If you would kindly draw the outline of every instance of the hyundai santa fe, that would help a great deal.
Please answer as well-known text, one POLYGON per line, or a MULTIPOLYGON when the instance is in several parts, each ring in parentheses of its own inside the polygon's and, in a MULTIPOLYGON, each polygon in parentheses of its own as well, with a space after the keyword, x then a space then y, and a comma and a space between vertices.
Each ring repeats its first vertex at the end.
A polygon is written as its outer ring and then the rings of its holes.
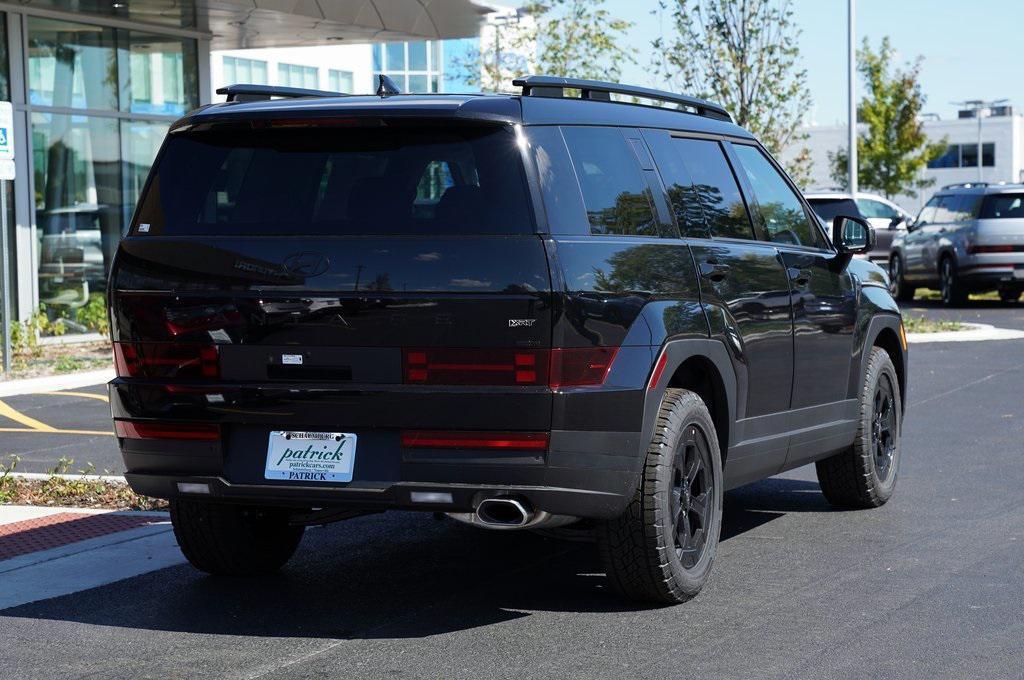
POLYGON ((388 509, 432 511, 485 529, 547 529, 583 522, 597 535, 612 589, 634 599, 671 603, 693 597, 707 580, 718 546, 725 490, 813 462, 827 500, 843 507, 878 507, 892 496, 898 470, 908 356, 903 326, 884 271, 852 255, 872 248, 872 229, 857 216, 836 215, 829 237, 775 159, 719 105, 666 92, 593 81, 531 76, 513 82, 520 92, 508 95, 402 95, 383 77, 376 95, 363 96, 245 85, 226 87, 228 102, 195 110, 170 128, 116 258, 108 290, 118 377, 109 384, 112 414, 130 485, 140 493, 169 500, 176 539, 189 562, 205 572, 235 575, 268 573, 286 564, 307 527, 388 509))

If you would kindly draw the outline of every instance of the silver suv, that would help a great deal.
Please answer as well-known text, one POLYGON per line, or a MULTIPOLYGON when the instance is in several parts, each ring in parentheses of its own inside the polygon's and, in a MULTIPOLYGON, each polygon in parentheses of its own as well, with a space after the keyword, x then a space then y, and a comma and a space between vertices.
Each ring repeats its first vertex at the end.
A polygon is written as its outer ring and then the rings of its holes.
POLYGON ((979 183, 945 186, 929 200, 907 232, 898 234, 893 241, 889 267, 892 293, 899 301, 911 300, 917 287, 939 285, 944 305, 953 306, 964 303, 969 292, 998 290, 1001 299, 1008 302, 1017 300, 1024 289, 1024 184, 990 185, 979 183))

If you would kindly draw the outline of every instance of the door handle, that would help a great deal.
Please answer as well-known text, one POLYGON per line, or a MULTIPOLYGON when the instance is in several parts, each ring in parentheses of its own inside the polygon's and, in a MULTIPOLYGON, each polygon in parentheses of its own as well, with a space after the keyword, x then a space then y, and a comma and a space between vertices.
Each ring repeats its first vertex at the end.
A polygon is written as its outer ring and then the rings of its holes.
POLYGON ((812 271, 807 269, 802 269, 791 267, 787 269, 790 281, 799 286, 804 286, 808 284, 812 276, 812 271))
POLYGON ((722 264, 714 259, 709 259, 699 265, 700 276, 714 282, 719 282, 725 279, 729 273, 730 267, 728 264, 722 264))

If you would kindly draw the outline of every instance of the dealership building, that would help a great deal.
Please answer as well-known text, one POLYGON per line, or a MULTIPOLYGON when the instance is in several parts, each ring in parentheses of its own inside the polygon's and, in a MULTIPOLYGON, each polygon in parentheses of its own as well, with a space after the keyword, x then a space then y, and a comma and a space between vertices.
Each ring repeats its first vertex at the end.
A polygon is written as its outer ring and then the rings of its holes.
POLYGON ((413 91, 443 91, 443 41, 478 36, 483 18, 495 8, 477 0, 365 0, 318 2, 290 0, 0 0, 0 100, 13 102, 16 180, 6 183, 10 286, 14 317, 24 319, 41 306, 66 320, 67 333, 88 332, 81 310, 102 296, 112 256, 123 233, 156 152, 171 122, 188 111, 213 100, 215 86, 227 82, 260 82, 368 92, 373 73, 388 72, 413 91), (325 46, 298 51, 300 46, 325 46))
MULTIPOLYGON (((1011 106, 993 107, 981 121, 981 167, 979 172, 978 163, 979 122, 973 111, 962 111, 956 119, 940 119, 933 116, 922 120, 923 130, 930 142, 944 141, 946 149, 944 154, 930 163, 922 172, 922 177, 933 181, 930 186, 913 194, 893 198, 909 212, 916 213, 936 190, 949 184, 979 182, 1024 182, 1024 115, 1016 114, 1011 106)), ((810 181, 806 183, 805 190, 818 190, 832 188, 835 184, 830 175, 831 164, 830 155, 847 146, 847 125, 822 126, 815 125, 800 128, 807 138, 798 145, 809 149, 812 164, 810 181)), ((785 158, 797 152, 792 148, 781 156, 785 158)))

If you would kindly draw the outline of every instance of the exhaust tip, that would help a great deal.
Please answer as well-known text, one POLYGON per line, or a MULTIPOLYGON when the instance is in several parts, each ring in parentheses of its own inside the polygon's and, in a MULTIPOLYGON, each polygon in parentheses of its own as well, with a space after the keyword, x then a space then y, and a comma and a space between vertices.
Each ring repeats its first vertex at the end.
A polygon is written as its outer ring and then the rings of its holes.
POLYGON ((512 498, 492 498, 482 500, 477 507, 476 514, 480 522, 486 525, 497 526, 523 526, 529 523, 533 515, 519 500, 512 498))

